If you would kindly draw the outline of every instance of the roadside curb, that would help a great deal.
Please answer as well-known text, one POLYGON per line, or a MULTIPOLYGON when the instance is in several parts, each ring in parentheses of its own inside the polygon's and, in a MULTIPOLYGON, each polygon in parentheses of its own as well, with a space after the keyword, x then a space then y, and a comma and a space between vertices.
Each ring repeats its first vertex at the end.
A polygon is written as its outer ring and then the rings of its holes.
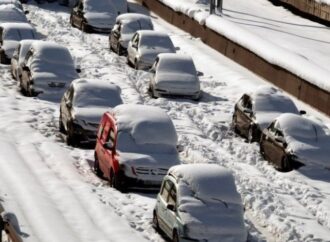
POLYGON ((158 0, 138 0, 141 4, 157 14, 166 21, 200 39, 206 44, 244 67, 264 78, 275 85, 291 94, 304 102, 314 107, 320 111, 330 116, 330 93, 311 83, 303 79, 283 68, 268 62, 264 59, 251 51, 218 33, 199 23, 185 14, 175 11, 158 0))

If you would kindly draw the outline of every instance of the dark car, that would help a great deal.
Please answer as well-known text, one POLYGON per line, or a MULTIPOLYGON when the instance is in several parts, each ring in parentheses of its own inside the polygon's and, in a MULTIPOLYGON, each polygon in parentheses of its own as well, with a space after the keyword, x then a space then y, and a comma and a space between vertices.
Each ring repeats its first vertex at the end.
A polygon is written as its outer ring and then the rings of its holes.
POLYGON ((276 117, 283 113, 289 113, 300 114, 297 108, 291 99, 283 94, 282 92, 275 88, 270 86, 260 86, 255 92, 248 94, 243 94, 243 95, 236 104, 234 110, 232 124, 234 131, 244 137, 247 138, 248 142, 252 142, 259 141, 261 134, 262 130, 268 126, 276 117))
POLYGON ((142 14, 132 13, 126 13, 118 16, 116 20, 116 23, 110 33, 109 38, 109 43, 110 49, 114 50, 119 55, 127 52, 128 43, 132 38, 136 31, 141 30, 153 30, 153 25, 150 17, 142 14))
POLYGON ((64 94, 61 101, 60 108, 60 114, 59 123, 60 131, 67 134, 67 144, 74 146, 81 144, 93 144, 95 145, 97 129, 103 113, 118 105, 123 103, 120 94, 120 88, 117 86, 105 80, 77 79, 72 82, 70 86, 64 94))
POLYGON ((80 29, 84 32, 96 32, 109 33, 113 27, 115 23, 117 16, 122 13, 127 12, 127 0, 102 0, 104 1, 96 0, 79 0, 78 4, 73 8, 71 13, 70 20, 71 25, 80 29))
POLYGON ((321 123, 299 115, 286 113, 281 115, 270 124, 269 127, 263 130, 260 141, 260 151, 264 158, 269 161, 278 169, 282 171, 289 171, 293 169, 295 165, 300 166, 303 164, 315 164, 322 167, 330 168, 330 164, 329 160, 330 154, 330 135, 329 137, 330 130, 323 125, 321 123))

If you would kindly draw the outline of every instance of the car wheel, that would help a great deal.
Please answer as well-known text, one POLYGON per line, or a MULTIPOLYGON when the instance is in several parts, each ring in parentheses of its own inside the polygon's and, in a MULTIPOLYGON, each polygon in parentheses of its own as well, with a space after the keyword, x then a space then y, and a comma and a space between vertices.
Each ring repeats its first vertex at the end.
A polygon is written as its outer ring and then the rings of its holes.
POLYGON ((157 231, 161 228, 159 226, 158 217, 156 211, 154 211, 153 216, 153 225, 156 231, 157 231))
POLYGON ((255 128, 252 126, 250 126, 248 131, 248 135, 247 139, 249 143, 251 143, 255 142, 256 138, 255 135, 255 128))
POLYGON ((292 161, 288 155, 284 155, 281 162, 281 168, 280 166, 281 171, 286 172, 291 171, 293 169, 292 166, 292 161))
POLYGON ((95 174, 99 177, 103 177, 103 173, 101 169, 100 170, 99 161, 96 154, 95 153, 94 167, 93 166, 95 174))
POLYGON ((110 175, 109 180, 110 186, 121 192, 126 192, 126 187, 120 182, 120 178, 119 178, 118 174, 114 173, 114 172, 111 168, 110 173, 110 175))
POLYGON ((174 231, 173 234, 172 242, 179 242, 179 240, 180 242, 179 237, 176 231, 174 231))
POLYGON ((77 143, 79 143, 77 138, 75 134, 74 135, 74 131, 71 123, 68 123, 67 126, 67 134, 66 141, 67 145, 69 145, 75 147, 79 144, 77 143))

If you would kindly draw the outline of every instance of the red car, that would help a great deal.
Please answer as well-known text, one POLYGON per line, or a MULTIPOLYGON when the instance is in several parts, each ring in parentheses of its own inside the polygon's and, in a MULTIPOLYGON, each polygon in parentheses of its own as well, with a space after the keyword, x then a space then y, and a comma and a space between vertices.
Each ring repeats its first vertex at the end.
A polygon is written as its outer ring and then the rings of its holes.
POLYGON ((171 120, 165 112, 159 108, 142 105, 123 104, 114 108, 111 113, 108 112, 103 115, 98 131, 95 152, 95 158, 94 169, 97 175, 101 177, 106 177, 109 181, 111 186, 120 191, 124 191, 129 187, 140 187, 159 188, 163 178, 167 173, 168 169, 172 166, 180 163, 177 148, 177 133, 171 120))

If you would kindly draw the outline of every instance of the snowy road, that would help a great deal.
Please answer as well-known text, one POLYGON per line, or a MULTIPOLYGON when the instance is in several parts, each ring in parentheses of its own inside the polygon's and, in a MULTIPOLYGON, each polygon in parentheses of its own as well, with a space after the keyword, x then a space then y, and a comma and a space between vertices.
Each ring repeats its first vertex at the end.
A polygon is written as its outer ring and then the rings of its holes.
MULTIPOLYGON (((203 98, 199 103, 177 99, 152 99, 147 95, 148 73, 141 71, 135 71, 126 65, 126 59, 109 52, 107 35, 85 34, 69 26, 69 10, 56 4, 42 4, 39 9, 36 5, 27 5, 30 12, 28 16, 39 32, 48 40, 53 40, 68 47, 82 67, 81 77, 107 79, 121 87, 124 103, 140 103, 159 106, 166 110, 173 120, 179 134, 179 142, 184 148, 181 157, 184 162, 202 162, 217 163, 229 168, 234 172, 238 189, 241 194, 247 210, 246 224, 249 229, 249 241, 330 241, 330 172, 314 167, 305 167, 289 173, 278 173, 260 157, 257 144, 248 144, 231 132, 230 123, 234 103, 243 92, 252 90, 265 82, 253 74, 210 49, 196 39, 164 22, 156 16, 152 15, 156 28, 170 34, 175 45, 180 47, 180 52, 192 55, 198 69, 205 74, 201 79, 204 92, 203 98)), ((58 124, 59 105, 41 100, 23 97, 18 93, 16 84, 11 78, 8 67, 0 65, 0 73, 2 77, 0 89, 0 130, 2 138, 11 142, 1 142, 0 170, 5 172, 0 178, 0 198, 9 209, 16 212, 21 225, 21 231, 29 234, 25 241, 129 241, 136 240, 163 241, 162 237, 155 232, 151 225, 152 210, 155 203, 155 194, 131 192, 127 194, 122 194, 107 186, 107 182, 99 179, 92 172, 93 150, 72 149, 63 143, 58 133, 58 124), (42 224, 45 218, 50 222, 46 225, 42 224), (7 164, 3 160, 14 161, 7 164)), ((133 9, 141 9, 132 4, 133 9)))

